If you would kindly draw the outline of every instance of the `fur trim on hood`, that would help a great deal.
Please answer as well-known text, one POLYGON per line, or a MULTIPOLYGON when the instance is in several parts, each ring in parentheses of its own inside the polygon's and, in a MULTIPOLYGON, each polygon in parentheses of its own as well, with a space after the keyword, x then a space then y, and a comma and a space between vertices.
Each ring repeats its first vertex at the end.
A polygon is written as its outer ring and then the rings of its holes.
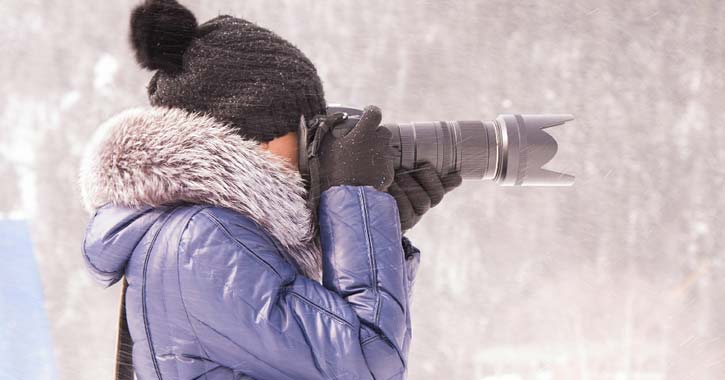
POLYGON ((106 203, 136 208, 182 202, 220 206, 245 214, 260 225, 284 246, 283 255, 294 264, 308 277, 319 281, 321 277, 321 257, 319 240, 315 233, 311 212, 306 205, 306 191, 300 173, 289 168, 278 156, 261 148, 258 142, 244 138, 233 128, 210 117, 176 108, 156 107, 127 109, 101 125, 86 148, 81 163, 79 181, 84 208, 90 213, 106 203))

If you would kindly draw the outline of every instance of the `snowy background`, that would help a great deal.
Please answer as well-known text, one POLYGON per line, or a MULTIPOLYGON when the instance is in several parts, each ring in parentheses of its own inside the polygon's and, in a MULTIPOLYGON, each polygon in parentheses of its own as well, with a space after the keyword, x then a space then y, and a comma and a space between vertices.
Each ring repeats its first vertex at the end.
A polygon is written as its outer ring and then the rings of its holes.
MULTIPOLYGON (((577 120, 551 131, 561 144, 559 154, 549 166, 578 176, 572 188, 505 188, 481 181, 466 182, 426 216, 408 235, 424 251, 413 303, 413 338, 408 379, 505 380, 720 380, 725 378, 725 262, 723 258, 725 195, 725 1, 572 1, 272 1, 186 0, 200 22, 224 13, 253 20, 295 43, 317 65, 329 102, 381 106, 386 122, 449 119, 491 119, 500 113, 573 113, 577 120)), ((129 12, 138 1, 46 0, 0 1, 0 52, 0 218, 29 222, 54 352, 57 377, 64 380, 110 379, 113 372, 119 286, 103 289, 90 280, 81 258, 82 235, 89 216, 82 210, 76 177, 83 146, 100 123, 125 108, 147 104, 145 85, 152 74, 137 67, 127 40, 129 12)), ((24 301, 22 293, 3 292, 1 312, 10 313, 24 301)), ((22 360, 0 355, 0 379, 30 379, 1 370, 22 360)), ((0 341, 0 353, 19 350, 11 341, 0 341)), ((24 360, 38 360, 31 351, 24 360)))

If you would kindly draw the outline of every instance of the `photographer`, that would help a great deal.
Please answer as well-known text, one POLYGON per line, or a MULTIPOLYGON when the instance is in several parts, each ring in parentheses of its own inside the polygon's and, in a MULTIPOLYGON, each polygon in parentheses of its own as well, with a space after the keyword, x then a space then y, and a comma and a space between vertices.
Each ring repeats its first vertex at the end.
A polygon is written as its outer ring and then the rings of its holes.
MULTIPOLYGON (((344 136, 325 135, 318 150, 320 195, 318 211, 307 208, 308 193, 297 169, 297 129, 301 115, 308 121, 327 113, 321 82, 313 65, 297 48, 270 31, 238 18, 222 15, 199 26, 190 11, 173 0, 151 0, 136 8, 131 17, 131 39, 140 65, 155 72, 147 89, 152 107, 132 109, 111 118, 99 128, 82 157, 80 185, 85 206, 92 214, 83 243, 83 254, 91 274, 107 287, 123 279, 127 282, 121 337, 127 320, 133 350, 123 346, 118 376, 132 378, 131 369, 139 379, 402 379, 406 375, 411 334, 410 296, 421 254, 401 233, 412 227, 429 208, 439 203, 444 194, 460 184, 460 176, 439 177, 429 164, 416 171, 395 173, 389 155, 390 131, 380 127, 381 111, 368 106, 358 124, 344 136), (318 213, 319 235, 313 223, 313 211, 318 213)), ((340 115, 327 115, 321 122, 333 129, 340 115)))

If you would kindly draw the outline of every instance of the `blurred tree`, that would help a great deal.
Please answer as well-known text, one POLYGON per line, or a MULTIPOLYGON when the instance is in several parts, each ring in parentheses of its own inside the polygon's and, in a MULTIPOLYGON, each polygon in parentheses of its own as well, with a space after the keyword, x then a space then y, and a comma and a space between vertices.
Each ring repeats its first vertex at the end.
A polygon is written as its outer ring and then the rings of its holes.
POLYGON ((0 176, 4 185, 0 186, 0 215, 9 213, 21 209, 21 199, 19 191, 19 177, 13 164, 8 160, 0 158, 0 176))

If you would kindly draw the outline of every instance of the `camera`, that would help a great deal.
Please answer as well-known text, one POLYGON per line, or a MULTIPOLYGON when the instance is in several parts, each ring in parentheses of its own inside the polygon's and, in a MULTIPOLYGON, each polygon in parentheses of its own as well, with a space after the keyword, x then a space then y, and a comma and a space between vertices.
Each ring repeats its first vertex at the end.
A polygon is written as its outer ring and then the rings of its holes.
MULTIPOLYGON (((557 141, 543 129, 561 125, 574 119, 570 114, 501 114, 493 120, 449 121, 437 121, 381 124, 392 132, 391 146, 397 152, 394 165, 396 169, 401 168, 415 169, 421 162, 429 161, 441 175, 457 171, 464 180, 492 180, 503 186, 568 186, 573 184, 574 176, 541 168, 554 157, 558 148, 557 141)), ((337 136, 344 135, 355 126, 363 113, 363 109, 331 104, 327 109, 327 116, 339 112, 346 114, 345 121, 335 126, 331 132, 337 136)), ((299 137, 299 168, 304 179, 309 180, 308 146, 311 142, 311 125, 303 118, 300 123, 299 137)))

